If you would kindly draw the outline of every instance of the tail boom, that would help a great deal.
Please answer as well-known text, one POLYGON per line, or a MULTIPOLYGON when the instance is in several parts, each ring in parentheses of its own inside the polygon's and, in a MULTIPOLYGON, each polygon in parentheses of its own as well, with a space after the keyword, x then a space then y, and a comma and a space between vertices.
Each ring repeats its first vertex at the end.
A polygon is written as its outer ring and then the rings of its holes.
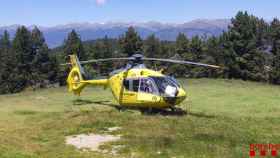
POLYGON ((76 95, 80 95, 80 94, 85 87, 89 85, 96 86, 102 86, 107 87, 108 83, 108 79, 89 80, 85 80, 84 81, 83 76, 85 76, 85 73, 76 55, 70 55, 70 63, 72 67, 67 79, 68 88, 69 92, 73 92, 76 95))

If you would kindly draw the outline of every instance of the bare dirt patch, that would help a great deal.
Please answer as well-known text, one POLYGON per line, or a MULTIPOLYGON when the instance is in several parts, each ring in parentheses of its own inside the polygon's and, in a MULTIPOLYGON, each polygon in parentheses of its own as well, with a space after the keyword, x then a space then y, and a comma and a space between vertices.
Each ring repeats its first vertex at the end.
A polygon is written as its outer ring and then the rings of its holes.
POLYGON ((123 129, 120 127, 111 127, 107 129, 109 130, 107 131, 112 132, 117 131, 123 129))
POLYGON ((99 148, 99 146, 104 144, 104 143, 116 141, 120 139, 120 136, 106 135, 88 134, 90 135, 82 134, 81 135, 69 136, 66 137, 66 144, 75 146, 76 148, 81 149, 88 149, 92 151, 100 151, 99 148))

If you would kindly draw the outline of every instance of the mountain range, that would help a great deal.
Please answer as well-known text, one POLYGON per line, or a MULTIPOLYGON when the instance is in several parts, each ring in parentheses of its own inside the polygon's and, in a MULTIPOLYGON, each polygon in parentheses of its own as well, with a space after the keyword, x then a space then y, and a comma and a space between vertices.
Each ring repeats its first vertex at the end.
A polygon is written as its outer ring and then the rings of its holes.
MULTIPOLYGON (((56 47, 61 45, 71 30, 74 29, 79 33, 83 41, 97 39, 102 38, 106 35, 110 38, 117 38, 121 36, 125 32, 129 26, 133 26, 142 38, 145 38, 151 34, 155 34, 159 39, 163 40, 174 41, 179 33, 181 32, 185 34, 189 37, 196 35, 202 36, 203 35, 210 36, 214 35, 215 36, 220 35, 222 32, 227 30, 231 22, 229 19, 217 19, 213 20, 203 19, 199 19, 188 22, 179 24, 171 23, 164 23, 152 21, 148 22, 139 23, 133 22, 118 22, 96 23, 72 23, 63 25, 59 25, 50 27, 37 26, 43 32, 46 39, 47 44, 52 48, 56 47)), ((5 29, 11 34, 11 37, 14 37, 16 30, 20 25, 11 25, 9 26, 0 26, 0 33, 1 35, 5 29)), ((35 26, 33 25, 27 28, 31 29, 35 26)))

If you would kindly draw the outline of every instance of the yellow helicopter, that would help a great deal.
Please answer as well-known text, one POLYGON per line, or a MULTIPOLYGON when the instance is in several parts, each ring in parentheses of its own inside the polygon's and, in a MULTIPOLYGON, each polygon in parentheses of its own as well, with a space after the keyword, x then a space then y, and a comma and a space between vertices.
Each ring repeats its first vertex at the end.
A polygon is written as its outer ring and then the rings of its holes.
POLYGON ((70 55, 70 63, 66 64, 71 66, 71 70, 67 78, 68 90, 76 95, 80 95, 82 91, 85 87, 90 85, 95 86, 102 86, 110 89, 114 97, 121 107, 136 108, 145 108, 164 109, 169 108, 173 110, 176 107, 174 106, 179 104, 186 98, 187 94, 183 88, 173 77, 162 74, 162 71, 157 71, 146 68, 144 61, 157 61, 174 63, 179 64, 186 64, 195 65, 214 68, 220 68, 219 66, 193 62, 177 60, 167 59, 151 58, 147 58, 140 54, 136 54, 132 56, 125 58, 114 58, 100 59, 84 61, 80 61, 76 55, 70 55), (87 79, 86 76, 87 76, 82 66, 84 64, 101 62, 112 61, 119 61, 121 60, 128 61, 127 65, 123 68, 114 71, 110 73, 108 79, 87 79))

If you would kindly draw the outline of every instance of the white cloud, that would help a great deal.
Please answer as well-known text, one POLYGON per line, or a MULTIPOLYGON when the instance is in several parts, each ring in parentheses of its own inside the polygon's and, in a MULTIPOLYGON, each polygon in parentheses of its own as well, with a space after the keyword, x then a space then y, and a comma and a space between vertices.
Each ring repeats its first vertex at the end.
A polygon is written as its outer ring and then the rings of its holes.
POLYGON ((108 0, 96 0, 96 4, 100 6, 105 4, 107 1, 108 0))

